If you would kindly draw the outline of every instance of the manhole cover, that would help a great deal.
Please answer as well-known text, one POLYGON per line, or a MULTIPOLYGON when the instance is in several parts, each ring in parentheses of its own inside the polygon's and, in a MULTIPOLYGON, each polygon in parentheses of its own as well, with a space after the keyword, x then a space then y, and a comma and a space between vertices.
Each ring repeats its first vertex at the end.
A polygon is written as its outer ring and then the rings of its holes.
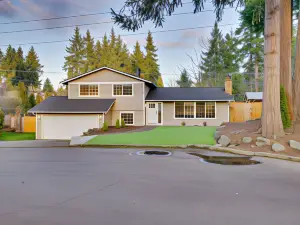
POLYGON ((170 156, 171 154, 171 152, 167 151, 160 151, 152 150, 149 150, 145 151, 141 151, 137 152, 137 155, 150 155, 165 156, 170 156))
POLYGON ((195 153, 188 153, 190 154, 199 157, 201 162, 217 164, 224 165, 251 165, 260 164, 261 162, 254 160, 251 159, 251 157, 243 156, 209 156, 201 154, 195 153))

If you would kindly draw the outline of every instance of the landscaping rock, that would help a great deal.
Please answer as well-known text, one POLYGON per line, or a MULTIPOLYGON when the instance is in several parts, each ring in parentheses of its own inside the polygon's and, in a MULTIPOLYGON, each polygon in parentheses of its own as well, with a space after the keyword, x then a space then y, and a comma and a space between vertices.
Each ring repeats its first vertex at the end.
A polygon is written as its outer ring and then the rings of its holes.
POLYGON ((256 141, 256 146, 258 147, 262 147, 268 145, 264 142, 262 142, 258 141, 257 143, 256 141))
POLYGON ((230 144, 231 140, 230 138, 224 135, 221 135, 220 140, 219 138, 218 143, 225 147, 226 147, 230 144))
POLYGON ((271 140, 263 137, 257 137, 257 141, 259 142, 263 142, 267 145, 271 145, 271 140))
POLYGON ((251 144, 251 148, 254 148, 258 146, 252 145, 251 144))
POLYGON ((242 140, 243 143, 248 144, 252 142, 252 138, 250 137, 244 137, 242 140))
POLYGON ((285 151, 285 147, 282 145, 278 143, 274 143, 272 146, 272 150, 276 152, 278 152, 285 151))
POLYGON ((217 141, 220 139, 221 135, 220 131, 216 131, 214 134, 214 139, 217 141))
POLYGON ((300 142, 294 141, 295 140, 290 140, 289 143, 290 147, 297 150, 300 150, 300 142))
POLYGON ((213 145, 216 147, 222 147, 222 144, 215 144, 217 145, 213 145))
POLYGON ((227 147, 231 148, 236 147, 238 145, 232 144, 227 147))

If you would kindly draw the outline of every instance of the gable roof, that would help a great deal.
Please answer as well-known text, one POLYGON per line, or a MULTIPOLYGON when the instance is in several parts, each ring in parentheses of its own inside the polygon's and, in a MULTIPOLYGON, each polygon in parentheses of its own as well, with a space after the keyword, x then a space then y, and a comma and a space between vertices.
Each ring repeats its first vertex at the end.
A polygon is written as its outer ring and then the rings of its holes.
POLYGON ((71 81, 76 80, 85 76, 87 76, 96 72, 98 72, 106 69, 107 70, 111 70, 109 71, 115 72, 122 75, 138 80, 154 86, 155 87, 157 86, 152 82, 148 80, 135 76, 134 75, 122 72, 108 67, 102 67, 97 69, 84 74, 79 75, 73 78, 68 79, 61 82, 59 83, 65 84, 69 83, 71 81))
POLYGON ((43 101, 28 111, 30 113, 106 113, 111 107, 114 103, 116 99, 70 99, 69 100, 67 96, 52 96, 43 101))
POLYGON ((233 96, 226 93, 225 92, 224 88, 220 87, 193 87, 189 88, 171 87, 166 87, 164 88, 157 88, 149 91, 149 92, 146 98, 146 101, 234 101, 233 96))

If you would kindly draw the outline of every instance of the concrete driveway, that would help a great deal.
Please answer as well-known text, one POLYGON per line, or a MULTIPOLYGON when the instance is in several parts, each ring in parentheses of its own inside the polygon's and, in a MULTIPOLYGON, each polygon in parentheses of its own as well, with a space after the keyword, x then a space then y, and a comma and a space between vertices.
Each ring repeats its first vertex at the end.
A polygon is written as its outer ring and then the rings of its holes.
POLYGON ((300 220, 300 164, 277 160, 261 159, 264 164, 249 166, 229 166, 200 163, 197 157, 191 156, 181 152, 176 152, 170 157, 145 156, 129 155, 137 150, 123 149, 61 148, 5 149, 0 148, 0 225, 11 225, 128 225, 242 225, 298 225, 300 220))

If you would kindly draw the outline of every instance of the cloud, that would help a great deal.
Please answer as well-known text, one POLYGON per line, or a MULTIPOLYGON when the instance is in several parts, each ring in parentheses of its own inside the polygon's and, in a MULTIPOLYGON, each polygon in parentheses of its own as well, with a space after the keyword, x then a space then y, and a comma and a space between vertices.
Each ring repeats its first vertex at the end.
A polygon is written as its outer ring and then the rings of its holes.
POLYGON ((180 41, 173 42, 165 41, 157 41, 155 42, 158 47, 169 48, 190 48, 194 46, 194 44, 187 41, 187 40, 184 40, 180 41))
POLYGON ((3 0, 1 1, 0 2, 0 16, 8 17, 12 17, 17 14, 18 8, 14 5, 13 4, 11 1, 7 0, 3 0))

